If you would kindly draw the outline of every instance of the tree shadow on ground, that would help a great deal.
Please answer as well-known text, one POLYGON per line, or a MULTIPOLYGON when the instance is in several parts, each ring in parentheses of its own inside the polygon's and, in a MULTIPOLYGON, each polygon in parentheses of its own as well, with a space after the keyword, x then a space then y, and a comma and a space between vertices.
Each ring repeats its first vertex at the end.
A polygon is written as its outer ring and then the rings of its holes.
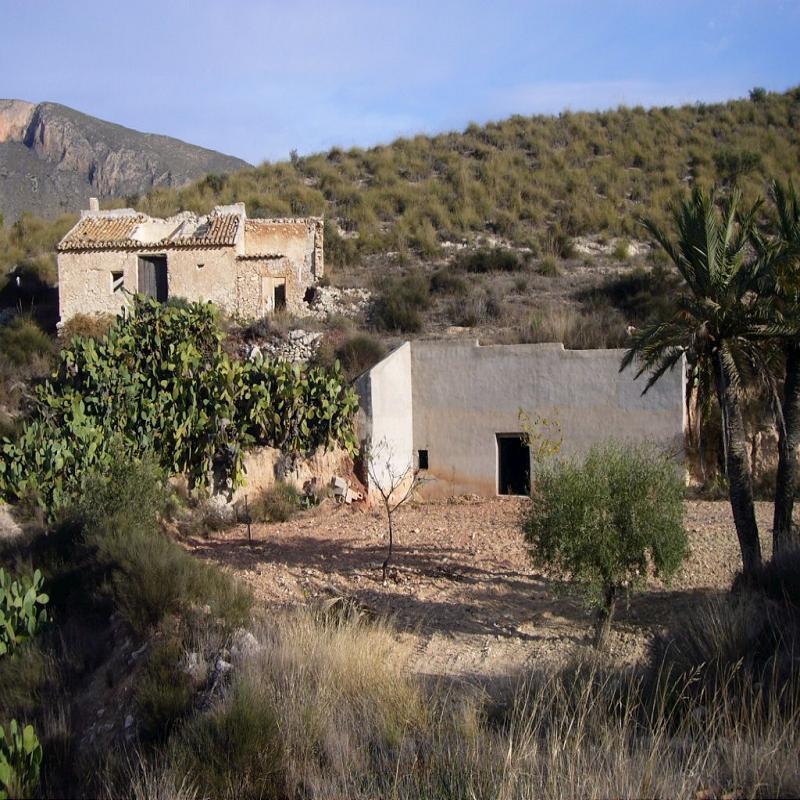
MULTIPOLYGON (((386 544, 357 537, 324 539, 316 535, 259 536, 249 543, 244 528, 236 529, 223 538, 193 538, 188 541, 196 555, 242 570, 255 571, 268 564, 284 567, 302 584, 308 598, 346 594, 378 616, 390 616, 400 630, 426 634, 488 636, 532 642, 557 638, 582 643, 592 626, 592 615, 575 594, 566 594, 563 585, 534 572, 519 572, 492 561, 470 562, 473 556, 462 548, 434 544, 396 545, 390 580, 383 586, 380 567, 386 555, 386 544)), ((650 588, 633 594, 619 605, 615 626, 629 632, 648 631, 675 623, 695 612, 702 600, 723 594, 717 590, 706 589, 674 590, 650 588)))

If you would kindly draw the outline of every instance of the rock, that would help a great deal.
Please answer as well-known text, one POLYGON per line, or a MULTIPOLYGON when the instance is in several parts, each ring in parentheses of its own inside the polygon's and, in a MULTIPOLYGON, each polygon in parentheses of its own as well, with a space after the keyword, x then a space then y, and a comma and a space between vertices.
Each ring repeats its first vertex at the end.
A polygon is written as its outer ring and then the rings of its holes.
POLYGON ((8 505, 0 503, 0 540, 10 540, 19 537, 23 532, 21 527, 12 516, 8 505))
POLYGON ((208 675, 207 665, 199 653, 195 652, 187 653, 180 666, 181 670, 189 676, 193 684, 198 687, 206 683, 208 675))
POLYGON ((216 677, 221 677, 226 675, 231 672, 233 668, 233 664, 225 660, 222 657, 218 657, 215 663, 215 669, 216 677))
POLYGON ((126 730, 130 728, 133 724, 134 720, 132 714, 127 714, 124 721, 124 726, 126 730))
POLYGON ((239 628, 233 635, 230 651, 233 663, 241 663, 243 660, 256 654, 262 650, 262 646, 251 632, 239 628))

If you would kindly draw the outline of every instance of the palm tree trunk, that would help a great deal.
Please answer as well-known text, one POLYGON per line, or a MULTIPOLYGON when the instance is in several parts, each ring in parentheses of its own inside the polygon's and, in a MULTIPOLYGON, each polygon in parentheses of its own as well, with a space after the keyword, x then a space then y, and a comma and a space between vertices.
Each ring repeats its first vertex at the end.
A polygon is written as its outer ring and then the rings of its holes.
POLYGON ((793 529, 792 520, 794 497, 797 479, 797 448, 800 443, 800 344, 792 344, 786 351, 786 368, 782 408, 783 414, 783 424, 779 426, 779 456, 776 483, 773 526, 773 555, 783 552, 800 544, 800 539, 797 529, 793 529))
POLYGON ((742 557, 743 571, 747 574, 761 563, 761 549, 755 513, 752 480, 744 422, 736 390, 731 384, 730 376, 719 354, 717 354, 715 376, 716 388, 724 422, 723 433, 726 455, 726 468, 729 484, 729 496, 742 557))

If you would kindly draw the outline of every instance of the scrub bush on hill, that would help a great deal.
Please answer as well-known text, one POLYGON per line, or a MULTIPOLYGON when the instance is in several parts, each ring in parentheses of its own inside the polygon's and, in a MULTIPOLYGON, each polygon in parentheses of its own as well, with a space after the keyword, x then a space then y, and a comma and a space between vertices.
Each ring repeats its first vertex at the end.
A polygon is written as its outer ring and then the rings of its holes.
POLYGON ((352 422, 357 406, 356 395, 346 386, 338 364, 329 370, 310 368, 305 371, 285 362, 231 360, 221 349, 222 336, 212 305, 195 302, 184 307, 163 306, 150 299, 137 298, 130 313, 100 339, 76 337, 61 351, 59 365, 52 378, 36 388, 35 407, 16 439, 0 442, 0 496, 11 503, 26 500, 47 509, 51 514, 79 491, 83 474, 90 468, 109 468, 121 453, 131 458, 153 455, 168 474, 187 473, 194 485, 207 486, 215 479, 230 487, 241 479, 244 447, 260 444, 276 447, 289 455, 337 445, 353 450, 355 443, 352 422))

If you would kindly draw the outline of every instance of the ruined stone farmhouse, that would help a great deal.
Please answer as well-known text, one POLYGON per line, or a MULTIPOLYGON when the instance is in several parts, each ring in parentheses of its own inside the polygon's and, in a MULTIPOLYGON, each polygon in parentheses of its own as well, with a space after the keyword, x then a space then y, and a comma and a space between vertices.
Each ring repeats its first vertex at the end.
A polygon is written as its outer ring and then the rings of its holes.
POLYGON ((217 207, 203 217, 186 211, 165 219, 153 218, 132 209, 100 210, 95 199, 83 213, 78 222, 58 244, 59 313, 62 324, 76 314, 118 314, 137 292, 164 301, 172 297, 213 302, 227 312, 245 318, 258 318, 282 308, 296 313, 302 310, 308 292, 324 273, 322 218, 268 219, 247 219, 244 203, 217 207))
POLYGON ((358 379, 355 385, 360 398, 359 433, 365 454, 375 453, 373 475, 364 478, 388 488, 394 478, 416 468, 424 481, 419 492, 425 497, 445 497, 468 493, 486 496, 501 494, 528 494, 535 479, 536 460, 531 456, 524 419, 556 421, 560 427, 560 457, 584 456, 591 446, 610 438, 632 442, 648 441, 679 458, 684 454, 685 405, 683 368, 675 367, 643 396, 645 376, 637 380, 633 369, 619 370, 624 349, 567 350, 560 344, 481 345, 471 341, 416 340, 403 344, 358 379))

